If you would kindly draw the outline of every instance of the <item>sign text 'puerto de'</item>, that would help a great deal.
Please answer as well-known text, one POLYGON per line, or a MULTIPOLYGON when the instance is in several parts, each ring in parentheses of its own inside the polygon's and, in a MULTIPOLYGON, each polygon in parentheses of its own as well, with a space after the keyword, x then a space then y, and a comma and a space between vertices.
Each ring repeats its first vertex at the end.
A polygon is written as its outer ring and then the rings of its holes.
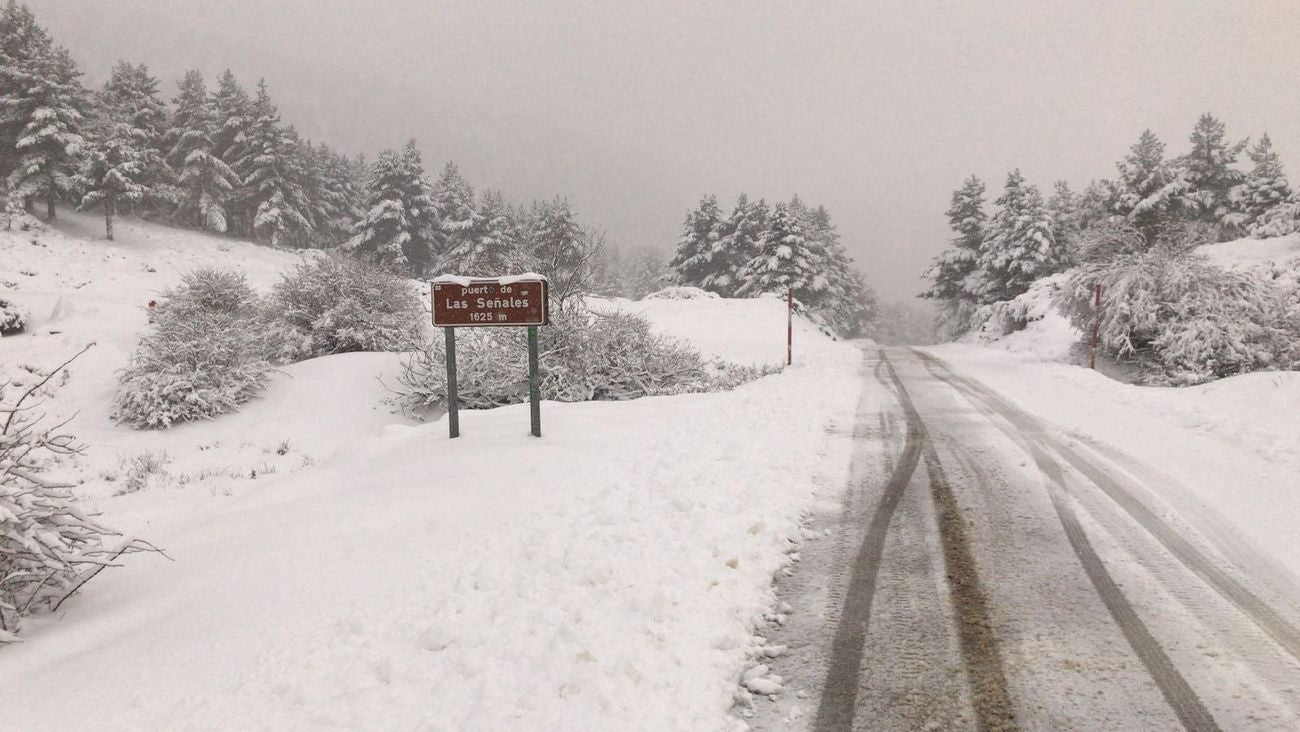
POLYGON ((431 288, 433 326, 444 328, 446 340, 448 422, 450 437, 459 437, 459 427, 455 348, 455 329, 459 327, 526 327, 529 353, 529 396, 532 435, 540 437, 540 397, 537 326, 549 325, 549 284, 542 275, 527 274, 518 276, 480 279, 443 275, 433 280, 431 288))

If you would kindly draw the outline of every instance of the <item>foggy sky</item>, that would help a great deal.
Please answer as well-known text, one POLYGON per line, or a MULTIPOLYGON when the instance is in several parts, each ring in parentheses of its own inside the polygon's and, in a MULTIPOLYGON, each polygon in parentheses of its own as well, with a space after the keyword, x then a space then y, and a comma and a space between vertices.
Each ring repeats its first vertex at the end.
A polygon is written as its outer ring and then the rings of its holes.
POLYGON ((1009 169, 1017 167, 1046 193, 1057 178, 1079 189, 1093 178, 1108 177, 1144 128, 1152 128, 1174 154, 1181 153, 1198 114, 1209 110, 1224 120, 1233 139, 1270 133, 1288 171, 1300 178, 1300 2, 888 2, 638 1, 336 0, 26 0, 59 43, 69 46, 97 87, 117 58, 146 63, 164 82, 169 100, 184 69, 199 67, 212 83, 227 66, 250 88, 264 75, 285 118, 303 133, 350 153, 378 151, 418 137, 431 178, 452 158, 476 187, 498 188, 515 201, 563 194, 574 202, 585 221, 601 226, 618 242, 672 247, 686 212, 706 192, 717 193, 727 211, 739 191, 776 200, 794 195, 828 206, 851 253, 883 297, 908 299, 922 288, 920 273, 950 237, 943 214, 952 190, 972 172, 984 178, 994 199, 1009 169))

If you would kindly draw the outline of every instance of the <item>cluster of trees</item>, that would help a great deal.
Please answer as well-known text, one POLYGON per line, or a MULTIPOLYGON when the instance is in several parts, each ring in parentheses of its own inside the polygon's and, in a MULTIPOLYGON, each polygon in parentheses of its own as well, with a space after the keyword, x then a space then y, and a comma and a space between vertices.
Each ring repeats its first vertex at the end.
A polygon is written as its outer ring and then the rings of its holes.
POLYGON ((120 211, 146 213, 208 230, 250 236, 275 244, 330 246, 346 239, 358 214, 364 164, 300 137, 293 127, 283 122, 264 81, 251 96, 228 70, 220 76, 216 91, 210 91, 200 71, 192 70, 182 79, 170 106, 161 98, 160 83, 143 64, 117 63, 100 91, 85 89, 77 66, 66 48, 57 46, 27 8, 12 2, 0 14, 0 167, 10 219, 32 209, 37 201, 45 200, 47 218, 54 218, 58 201, 72 202, 84 209, 103 208, 107 237, 113 238, 113 216, 120 211))
POLYGON ((811 209, 797 197, 769 207, 763 198, 754 203, 742 193, 729 216, 723 213, 715 195, 706 195, 695 209, 689 212, 669 267, 678 284, 699 287, 726 297, 751 297, 769 293, 785 293, 789 287, 800 302, 838 332, 847 336, 861 335, 868 329, 876 314, 876 297, 861 274, 854 269, 827 210, 822 205, 811 209))
POLYGON ((966 331, 978 306, 1008 301, 1027 291, 1034 281, 1069 267, 1078 261, 1080 244, 1088 232, 1101 226, 1130 226, 1150 248, 1171 231, 1191 226, 1203 228, 1212 239, 1224 241, 1245 236, 1280 236, 1300 229, 1300 194, 1291 189, 1267 133, 1255 143, 1228 140, 1224 124, 1208 113, 1199 118, 1190 137, 1191 148, 1185 155, 1167 158, 1164 144, 1148 129, 1117 166, 1115 178, 1092 182, 1081 192, 1072 191, 1064 181, 1057 182, 1047 199, 1016 170, 1010 173, 991 217, 986 212, 985 184, 973 175, 953 194, 947 215, 956 238, 925 273, 932 285, 922 296, 939 302, 946 328, 955 335, 966 331), (1243 171, 1238 162, 1244 151, 1251 165, 1243 171))
POLYGON ((619 295, 626 281, 618 261, 607 259, 604 233, 582 223, 568 199, 533 202, 529 207, 510 204, 499 192, 487 191, 478 196, 454 163, 448 162, 438 180, 432 183, 426 178, 420 152, 414 140, 400 150, 384 150, 370 168, 364 192, 364 211, 342 249, 377 264, 399 268, 421 276, 433 273, 469 276, 489 276, 530 270, 550 277, 553 296, 562 301, 571 293, 604 287, 619 295))
POLYGON ((108 239, 113 239, 113 218, 120 211, 148 215, 182 225, 249 237, 275 245, 328 248, 339 246, 364 258, 420 277, 430 274, 492 275, 532 270, 551 276, 560 294, 586 288, 607 294, 639 296, 658 288, 664 259, 650 247, 625 251, 605 246, 602 233, 580 223, 572 206, 562 198, 518 207, 491 190, 479 196, 451 162, 434 184, 426 179, 420 152, 413 140, 400 150, 385 150, 372 165, 301 137, 292 125, 284 124, 263 80, 251 96, 228 69, 210 90, 200 70, 188 71, 170 105, 161 96, 160 83, 143 64, 117 63, 100 91, 92 92, 81 84, 81 74, 67 50, 56 45, 27 8, 11 1, 0 14, 0 172, 10 223, 44 199, 47 218, 54 218, 58 201, 104 212, 108 239))

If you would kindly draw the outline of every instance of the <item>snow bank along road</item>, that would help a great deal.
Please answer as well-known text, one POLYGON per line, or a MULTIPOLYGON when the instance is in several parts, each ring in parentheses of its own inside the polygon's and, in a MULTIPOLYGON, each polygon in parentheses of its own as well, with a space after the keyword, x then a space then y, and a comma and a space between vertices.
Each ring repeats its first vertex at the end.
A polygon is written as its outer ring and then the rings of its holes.
POLYGON ((773 666, 793 692, 760 709, 754 726, 773 729, 1300 729, 1300 613, 1292 586, 1248 569, 1264 565, 1240 543, 1212 541, 1176 515, 1147 484, 1159 471, 1115 450, 1100 451, 1054 433, 1032 416, 930 353, 907 349, 873 350, 866 356, 880 388, 864 389, 854 433, 854 469, 840 506, 815 518, 835 538, 805 546, 799 571, 777 587, 794 609, 790 623, 769 633, 769 641, 791 647, 773 666))

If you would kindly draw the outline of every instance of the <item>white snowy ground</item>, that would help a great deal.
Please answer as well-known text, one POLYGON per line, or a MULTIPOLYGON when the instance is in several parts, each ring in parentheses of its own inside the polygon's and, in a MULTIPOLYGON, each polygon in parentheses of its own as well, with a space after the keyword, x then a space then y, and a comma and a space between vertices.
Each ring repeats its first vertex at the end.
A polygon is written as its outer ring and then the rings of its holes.
MULTIPOLYGON (((34 314, 30 333, 0 341, 2 369, 22 379, 22 364, 51 366, 92 338, 98 342, 49 406, 58 414, 81 410, 70 426, 91 447, 69 472, 86 480, 81 490, 106 523, 128 529, 166 549, 170 558, 137 554, 94 580, 56 616, 28 621, 23 642, 0 648, 4 725, 16 729, 673 729, 743 729, 727 712, 762 614, 773 603, 770 576, 788 563, 801 512, 818 484, 840 485, 848 456, 828 449, 830 430, 851 425, 861 383, 858 348, 824 338, 805 322, 796 324, 796 366, 729 393, 645 399, 629 403, 543 404, 543 439, 527 436, 527 406, 462 413, 462 438, 448 441, 443 422, 417 425, 379 404, 398 362, 394 356, 367 354, 323 358, 289 367, 242 413, 161 433, 142 433, 108 423, 113 377, 145 322, 142 305, 198 262, 239 266, 262 288, 295 256, 219 238, 124 221, 117 245, 97 240, 98 219, 67 214, 56 233, 0 235, 0 291, 26 303, 34 314), (124 462, 146 450, 168 452, 167 474, 139 493, 119 497, 124 462)), ((784 309, 779 300, 630 303, 665 332, 689 339, 706 353, 746 363, 784 360, 784 309)))

